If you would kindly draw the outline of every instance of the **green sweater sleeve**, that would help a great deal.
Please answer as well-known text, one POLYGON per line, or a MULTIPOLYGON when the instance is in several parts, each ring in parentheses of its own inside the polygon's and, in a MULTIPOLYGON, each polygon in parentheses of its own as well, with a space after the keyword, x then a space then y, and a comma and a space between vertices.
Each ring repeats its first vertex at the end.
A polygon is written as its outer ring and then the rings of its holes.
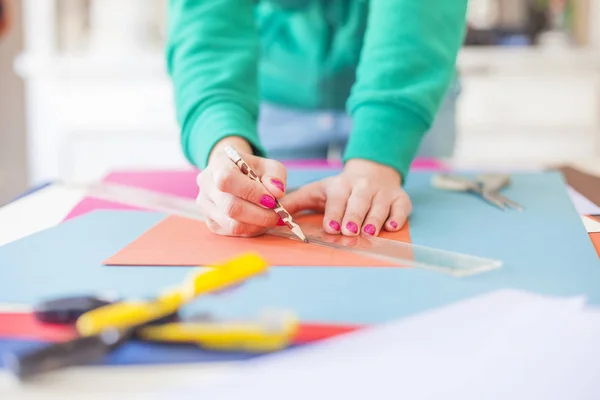
POLYGON ((366 36, 357 72, 357 78, 346 106, 353 120, 353 128, 344 157, 345 161, 355 158, 368 159, 394 168, 402 175, 404 183, 410 165, 418 150, 424 133, 429 129, 455 73, 456 58, 463 41, 466 27, 467 0, 376 0, 370 2, 366 36))
POLYGON ((239 136, 245 138, 259 155, 263 155, 264 151, 259 142, 256 127, 259 109, 258 72, 259 38, 254 16, 254 0, 169 0, 168 13, 168 35, 166 47, 167 68, 172 80, 177 108, 177 118, 181 128, 181 145, 187 159, 199 168, 205 168, 211 150, 218 141, 227 136, 239 136))

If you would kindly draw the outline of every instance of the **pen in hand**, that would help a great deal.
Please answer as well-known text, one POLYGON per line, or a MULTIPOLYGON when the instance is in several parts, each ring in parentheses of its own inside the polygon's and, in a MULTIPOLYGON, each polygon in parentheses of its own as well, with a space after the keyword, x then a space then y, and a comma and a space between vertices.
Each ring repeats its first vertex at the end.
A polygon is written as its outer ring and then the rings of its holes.
MULTIPOLYGON (((234 148, 229 145, 224 148, 225 152, 230 159, 240 170, 243 174, 260 183, 264 186, 260 178, 244 160, 234 148)), ((289 212, 283 207, 277 199, 275 199, 276 205, 274 210, 279 216, 285 225, 299 238, 305 243, 309 243, 307 239, 299 225, 293 221, 293 219, 289 212)))

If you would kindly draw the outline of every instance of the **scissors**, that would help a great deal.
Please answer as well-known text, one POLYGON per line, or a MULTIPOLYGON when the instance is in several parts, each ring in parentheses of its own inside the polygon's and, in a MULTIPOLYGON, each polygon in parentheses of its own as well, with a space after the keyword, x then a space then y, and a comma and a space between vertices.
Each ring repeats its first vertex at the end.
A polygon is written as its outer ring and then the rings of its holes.
POLYGON ((476 194, 484 200, 493 205, 503 210, 507 207, 517 210, 522 211, 523 207, 518 203, 499 193, 500 190, 506 187, 510 184, 510 176, 506 174, 485 174, 479 175, 473 180, 461 176, 448 174, 435 174, 432 179, 432 186, 445 190, 468 192, 476 194))

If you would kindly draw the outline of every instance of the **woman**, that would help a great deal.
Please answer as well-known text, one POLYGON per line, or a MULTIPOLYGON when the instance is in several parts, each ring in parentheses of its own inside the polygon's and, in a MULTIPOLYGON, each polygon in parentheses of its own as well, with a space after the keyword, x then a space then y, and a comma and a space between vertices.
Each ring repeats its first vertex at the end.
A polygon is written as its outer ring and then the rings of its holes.
POLYGON ((411 211, 410 199, 402 189, 410 165, 426 137, 431 137, 432 148, 446 140, 445 151, 451 151, 453 138, 428 134, 455 74, 455 61, 465 33, 467 0, 232 0, 171 0, 169 8, 168 67, 174 86, 183 150, 189 161, 203 170, 198 177, 200 191, 198 203, 207 217, 210 229, 218 234, 238 236, 257 236, 280 221, 271 209, 277 197, 291 213, 309 209, 324 212, 323 228, 327 233, 350 235, 378 235, 381 230, 395 231, 401 228, 411 211), (286 169, 272 158, 324 158, 332 144, 343 150, 344 169, 338 176, 313 183, 285 196, 286 169), (226 145, 233 145, 260 175, 266 188, 242 175, 222 151, 226 145))

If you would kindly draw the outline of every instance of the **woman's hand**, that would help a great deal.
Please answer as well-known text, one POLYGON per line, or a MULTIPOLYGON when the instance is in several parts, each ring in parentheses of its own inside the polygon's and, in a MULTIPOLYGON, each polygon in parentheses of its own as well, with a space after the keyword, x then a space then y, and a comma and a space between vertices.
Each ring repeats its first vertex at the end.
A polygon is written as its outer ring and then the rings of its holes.
POLYGON ((328 178, 308 185, 284 197, 280 203, 292 214, 304 210, 324 211, 323 229, 328 233, 355 236, 362 232, 367 235, 378 235, 382 228, 388 231, 398 231, 405 223, 412 210, 410 199, 406 193, 401 187, 401 178, 398 172, 389 167, 366 160, 354 159, 347 162, 342 173, 334 177, 328 178))
POLYGON ((207 226, 212 232, 223 235, 232 236, 250 237, 259 235, 279 223, 279 216, 272 210, 275 206, 275 199, 282 198, 285 192, 286 176, 286 168, 279 162, 251 155, 252 149, 246 141, 237 137, 231 137, 223 140, 217 144, 211 154, 208 166, 197 176, 197 182, 200 189, 197 199, 197 203, 207 220, 207 226), (228 145, 232 145, 261 178, 265 186, 249 178, 241 172, 235 164, 228 158, 222 149, 228 145))

